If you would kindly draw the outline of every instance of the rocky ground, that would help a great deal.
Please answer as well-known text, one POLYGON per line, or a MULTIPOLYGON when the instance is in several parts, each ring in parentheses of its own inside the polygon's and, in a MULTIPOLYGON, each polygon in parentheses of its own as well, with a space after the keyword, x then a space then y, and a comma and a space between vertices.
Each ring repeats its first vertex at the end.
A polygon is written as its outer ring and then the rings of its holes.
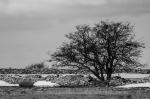
POLYGON ((45 80, 48 81, 55 83, 57 83, 62 86, 60 87, 51 88, 49 87, 34 87, 30 88, 14 87, 0 87, 0 99, 46 99, 150 99, 150 89, 148 88, 140 88, 126 89, 111 87, 112 86, 117 86, 135 83, 150 82, 150 76, 143 78, 136 78, 128 79, 122 78, 118 76, 112 77, 112 78, 109 84, 111 86, 109 87, 104 87, 102 83, 95 81, 97 80, 86 75, 66 75, 62 74, 56 75, 58 74, 52 75, 48 75, 44 76, 39 74, 31 75, 21 75, 17 74, 13 75, 1 74, 0 76, 0 80, 8 82, 12 84, 17 84, 23 81, 24 80, 30 80, 34 82, 39 81, 45 80))
MULTIPOLYGON (((18 84, 23 81, 26 80, 31 80, 33 82, 45 80, 45 81, 49 81, 53 83, 56 83, 62 86, 70 86, 68 87, 77 86, 75 87, 80 86, 102 86, 104 85, 100 83, 94 78, 93 77, 91 81, 91 77, 90 77, 86 75, 66 75, 62 74, 56 75, 58 74, 43 76, 39 74, 31 75, 26 75, 12 74, 14 75, 1 74, 0 76, 0 80, 2 80, 12 84, 18 84)), ((133 78, 131 79, 127 78, 129 79, 122 78, 118 76, 115 76, 114 78, 113 76, 109 84, 111 86, 118 86, 127 84, 138 83, 150 82, 150 75, 149 77, 141 78, 133 78)))

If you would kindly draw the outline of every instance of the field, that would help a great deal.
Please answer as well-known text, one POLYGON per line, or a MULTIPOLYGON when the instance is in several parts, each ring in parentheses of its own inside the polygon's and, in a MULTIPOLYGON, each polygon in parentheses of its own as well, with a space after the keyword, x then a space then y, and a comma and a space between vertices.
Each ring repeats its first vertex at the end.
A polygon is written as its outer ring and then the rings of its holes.
MULTIPOLYGON (((150 99, 150 88, 138 88, 126 89, 111 87, 112 88, 102 87, 92 87, 86 88, 88 87, 80 88, 62 88, 58 87, 54 88, 42 88, 36 87, 30 88, 12 87, 0 87, 0 99, 150 99)), ((123 73, 119 76, 126 78, 142 78, 150 76, 147 74, 127 74, 123 73)), ((43 77, 48 76, 46 75, 42 75, 43 77)), ((114 74, 117 75, 119 74, 114 74)), ((10 75, 12 75, 11 73, 10 75)))
POLYGON ((135 89, 124 89, 106 88, 98 88, 100 87, 92 88, 35 88, 37 87, 33 88, 29 89, 30 88, 26 88, 8 87, 1 87, 0 90, 0 99, 149 99, 150 97, 150 89, 139 89, 141 88, 135 89))

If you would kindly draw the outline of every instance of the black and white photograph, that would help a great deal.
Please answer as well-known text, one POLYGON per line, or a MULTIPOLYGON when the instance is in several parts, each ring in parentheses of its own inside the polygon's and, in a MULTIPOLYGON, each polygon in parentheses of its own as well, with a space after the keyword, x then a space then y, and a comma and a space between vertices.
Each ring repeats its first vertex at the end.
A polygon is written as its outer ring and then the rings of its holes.
POLYGON ((0 99, 150 99, 150 0, 0 0, 0 99))

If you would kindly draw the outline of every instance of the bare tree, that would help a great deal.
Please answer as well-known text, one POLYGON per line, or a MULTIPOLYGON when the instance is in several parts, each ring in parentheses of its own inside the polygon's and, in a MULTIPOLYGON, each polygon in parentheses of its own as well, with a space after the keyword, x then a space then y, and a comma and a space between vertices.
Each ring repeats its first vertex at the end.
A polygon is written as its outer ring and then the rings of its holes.
POLYGON ((133 68, 138 66, 142 66, 138 59, 141 57, 142 48, 144 48, 144 43, 135 40, 133 32, 133 26, 129 24, 131 23, 115 22, 101 21, 100 23, 96 24, 92 27, 88 26, 90 25, 85 25, 77 26, 75 32, 66 35, 66 37, 71 41, 67 43, 63 43, 61 47, 59 47, 57 51, 51 55, 51 60, 57 62, 57 65, 64 66, 70 66, 77 67, 80 69, 87 69, 93 73, 99 80, 103 81, 107 81, 109 82, 113 73, 118 69, 129 68, 133 68), (106 78, 105 76, 106 73, 106 78))

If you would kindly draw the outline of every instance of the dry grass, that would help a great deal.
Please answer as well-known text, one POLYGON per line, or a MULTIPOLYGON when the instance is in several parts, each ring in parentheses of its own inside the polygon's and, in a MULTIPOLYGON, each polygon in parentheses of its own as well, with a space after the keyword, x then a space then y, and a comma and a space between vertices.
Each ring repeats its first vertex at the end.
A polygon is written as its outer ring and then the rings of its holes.
POLYGON ((35 87, 33 88, 29 88, 11 87, 1 87, 0 90, 0 99, 150 99, 150 89, 125 89, 117 89, 100 87, 86 88, 39 88, 35 87))

